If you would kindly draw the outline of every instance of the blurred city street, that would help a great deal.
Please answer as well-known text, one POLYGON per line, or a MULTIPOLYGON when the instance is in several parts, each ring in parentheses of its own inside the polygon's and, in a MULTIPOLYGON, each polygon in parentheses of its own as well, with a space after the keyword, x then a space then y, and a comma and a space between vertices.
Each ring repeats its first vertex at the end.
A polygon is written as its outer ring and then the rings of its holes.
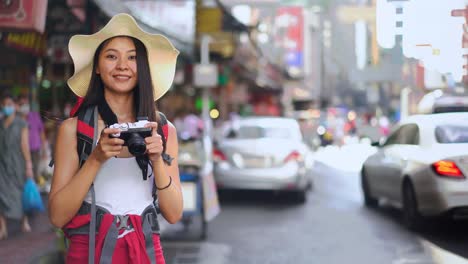
POLYGON ((68 251, 62 231, 52 226, 72 226, 69 232, 88 230, 89 203, 100 205, 99 213, 108 212, 121 233, 107 232, 127 242, 126 250, 134 246, 127 234, 136 232, 140 242, 146 239, 134 222, 123 226, 122 219, 143 217, 143 232, 157 232, 151 209, 164 212, 157 217, 166 264, 355 264, 468 264, 468 0, 68 0, 0 0, 0 264, 63 264, 68 251), (137 125, 158 122, 160 140, 147 141, 159 137, 148 128, 137 125), (104 142, 101 137, 109 126, 121 129, 104 142), (89 164, 91 174, 82 173, 83 164, 89 164), (131 27, 138 31, 112 34, 131 27), (92 199, 91 184, 98 190, 92 199), (170 165, 175 156, 178 167, 170 165), (112 23, 119 25, 107 33, 112 23), (126 177, 138 173, 140 178, 126 177))

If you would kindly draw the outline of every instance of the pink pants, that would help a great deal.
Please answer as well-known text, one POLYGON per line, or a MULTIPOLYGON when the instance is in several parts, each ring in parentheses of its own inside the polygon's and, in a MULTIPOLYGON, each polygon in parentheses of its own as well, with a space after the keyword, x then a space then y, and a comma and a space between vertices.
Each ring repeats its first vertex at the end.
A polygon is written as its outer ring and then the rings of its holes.
MULTIPOLYGON (((112 259, 112 264, 143 263, 147 260, 141 260, 142 247, 138 245, 135 246, 135 243, 138 244, 139 240, 135 231, 127 234, 123 237, 118 239, 115 248, 112 259)), ((66 264, 84 264, 88 263, 88 251, 89 235, 74 235, 70 237, 70 245, 67 253, 66 260, 66 264)), ((165 264, 165 261, 159 235, 154 234, 153 239, 156 261, 157 264, 165 264)))

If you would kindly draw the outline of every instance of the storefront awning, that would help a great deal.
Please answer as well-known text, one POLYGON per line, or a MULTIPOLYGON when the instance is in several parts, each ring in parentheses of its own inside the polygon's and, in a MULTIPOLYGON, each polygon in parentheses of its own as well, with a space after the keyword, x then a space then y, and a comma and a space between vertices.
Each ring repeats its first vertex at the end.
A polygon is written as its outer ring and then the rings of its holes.
POLYGON ((48 0, 17 0, 15 1, 0 1, 0 30, 5 30, 12 31, 10 30, 25 31, 33 31, 43 33, 45 28, 46 15, 47 9, 48 0))

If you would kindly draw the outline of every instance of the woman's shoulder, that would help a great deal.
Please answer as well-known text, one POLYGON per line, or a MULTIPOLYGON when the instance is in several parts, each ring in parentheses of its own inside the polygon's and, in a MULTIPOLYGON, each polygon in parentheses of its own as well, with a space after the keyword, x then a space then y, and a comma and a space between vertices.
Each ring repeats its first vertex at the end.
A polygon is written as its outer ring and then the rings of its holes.
POLYGON ((64 120, 61 124, 59 128, 60 134, 65 133, 77 134, 76 133, 77 121, 77 117, 71 117, 69 118, 64 120))

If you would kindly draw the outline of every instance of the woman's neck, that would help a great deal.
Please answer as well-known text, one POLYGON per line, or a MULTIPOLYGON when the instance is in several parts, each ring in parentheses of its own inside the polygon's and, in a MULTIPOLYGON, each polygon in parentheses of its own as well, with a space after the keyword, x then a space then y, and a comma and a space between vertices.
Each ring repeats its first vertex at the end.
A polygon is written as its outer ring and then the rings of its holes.
POLYGON ((109 93, 105 93, 105 98, 109 106, 116 116, 119 123, 126 122, 135 122, 134 111, 134 105, 133 94, 127 95, 118 95, 109 93))

